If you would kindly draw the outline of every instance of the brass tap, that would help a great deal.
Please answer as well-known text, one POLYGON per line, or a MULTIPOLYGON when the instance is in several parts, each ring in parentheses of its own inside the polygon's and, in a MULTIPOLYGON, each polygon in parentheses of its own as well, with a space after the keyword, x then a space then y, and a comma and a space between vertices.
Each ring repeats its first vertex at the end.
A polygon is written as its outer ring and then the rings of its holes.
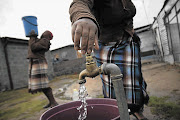
POLYGON ((114 86, 115 93, 117 101, 117 103, 120 115, 121 115, 122 120, 130 120, 128 111, 128 107, 124 90, 123 86, 123 82, 122 80, 123 76, 121 72, 121 71, 118 66, 112 63, 104 63, 99 67, 97 67, 95 61, 94 63, 93 58, 90 54, 86 54, 86 69, 82 71, 79 75, 79 84, 83 84, 87 82, 86 81, 85 77, 91 77, 91 78, 95 77, 100 74, 111 75, 111 79, 114 86))
POLYGON ((79 84, 81 84, 86 82, 85 77, 89 77, 93 78, 100 74, 100 70, 101 71, 99 67, 97 67, 95 61, 94 63, 93 58, 90 54, 86 54, 86 69, 82 71, 79 75, 79 80, 80 80, 79 84))

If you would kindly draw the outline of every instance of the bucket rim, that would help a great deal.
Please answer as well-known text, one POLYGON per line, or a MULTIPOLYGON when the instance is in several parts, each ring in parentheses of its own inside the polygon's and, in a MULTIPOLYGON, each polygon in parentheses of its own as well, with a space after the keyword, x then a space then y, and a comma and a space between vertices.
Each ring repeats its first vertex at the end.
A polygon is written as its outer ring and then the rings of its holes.
MULTIPOLYGON (((65 110, 59 111, 56 113, 55 113, 47 118, 47 120, 48 120, 54 116, 65 111, 70 110, 71 110, 78 107, 79 106, 72 106, 74 107, 63 109, 65 110)), ((94 105, 98 106, 102 106, 103 105, 113 107, 118 109, 118 106, 114 105, 106 104, 90 104, 92 105, 88 105, 88 107, 92 106, 96 106, 94 105)), ((41 115, 39 120, 42 120, 42 117, 53 108, 49 108, 51 109, 49 109, 46 111, 41 115)), ((120 115, 117 115, 116 117, 111 120, 115 120, 121 117, 120 116, 120 115)), ((60 104, 59 106, 61 106, 60 104)), ((56 107, 52 107, 54 108, 56 107)))
POLYGON ((37 17, 35 16, 26 16, 22 17, 22 20, 26 18, 32 17, 37 19, 37 17))
MULTIPOLYGON (((81 101, 77 100, 78 101, 73 101, 59 105, 53 107, 42 113, 39 120, 41 120, 44 115, 45 114, 55 108, 60 106, 64 106, 70 103, 72 104, 73 103, 77 103, 77 102, 81 103, 81 101)), ((103 100, 112 101, 116 102, 117 100, 116 99, 106 98, 95 98, 91 99, 87 99, 87 102, 90 101, 103 100)), ((120 115, 118 116, 117 117, 112 119, 113 120, 115 120, 120 117, 120 115)), ((109 104, 105 104, 103 105, 108 105, 109 104)), ((111 105, 114 106, 116 105, 111 105)), ((100 104, 102 105, 104 104, 100 104)), ((95 105, 95 104, 94 103, 94 105, 95 105)), ((72 108, 73 108, 73 107, 72 106, 72 108)))

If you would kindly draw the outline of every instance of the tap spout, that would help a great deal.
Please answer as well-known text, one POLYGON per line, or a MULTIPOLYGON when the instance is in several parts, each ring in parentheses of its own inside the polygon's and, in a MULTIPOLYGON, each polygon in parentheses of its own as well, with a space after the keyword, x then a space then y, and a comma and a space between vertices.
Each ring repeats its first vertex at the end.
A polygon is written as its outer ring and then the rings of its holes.
POLYGON ((100 68, 95 65, 97 64, 93 61, 93 57, 89 54, 86 54, 86 69, 83 70, 79 75, 79 84, 85 83, 86 82, 85 77, 89 77, 93 78, 100 74, 100 68))
POLYGON ((79 75, 79 84, 83 84, 87 82, 86 81, 85 77, 91 77, 91 78, 95 77, 100 74, 110 75, 111 77, 112 82, 114 87, 117 103, 121 119, 124 120, 130 120, 129 115, 127 104, 127 102, 124 90, 122 78, 123 76, 121 72, 121 71, 117 65, 110 63, 104 63, 99 67, 96 66, 95 62, 93 62, 93 59, 91 55, 90 54, 86 54, 86 69, 82 71, 79 75))
POLYGON ((90 72, 86 69, 82 71, 79 75, 79 80, 82 80, 86 78, 84 77, 89 77, 93 78, 97 76, 98 74, 99 76, 99 68, 94 69, 92 72, 90 72))

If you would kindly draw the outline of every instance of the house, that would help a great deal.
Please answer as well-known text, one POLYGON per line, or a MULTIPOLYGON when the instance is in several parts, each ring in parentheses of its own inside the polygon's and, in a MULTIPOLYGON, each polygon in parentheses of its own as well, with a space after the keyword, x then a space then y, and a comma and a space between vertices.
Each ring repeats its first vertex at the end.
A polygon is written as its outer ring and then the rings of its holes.
POLYGON ((135 28, 135 31, 139 37, 141 41, 141 45, 140 48, 141 52, 141 56, 142 60, 152 59, 150 60, 160 59, 159 56, 159 50, 157 48, 157 44, 155 38, 155 37, 151 28, 151 24, 149 25, 144 26, 137 28, 135 28))
POLYGON ((156 41, 160 52, 161 57, 162 55, 163 61, 167 62, 171 64, 179 63, 180 61, 180 0, 165 0, 164 4, 157 17, 156 16, 152 25, 152 29, 155 35, 156 41))

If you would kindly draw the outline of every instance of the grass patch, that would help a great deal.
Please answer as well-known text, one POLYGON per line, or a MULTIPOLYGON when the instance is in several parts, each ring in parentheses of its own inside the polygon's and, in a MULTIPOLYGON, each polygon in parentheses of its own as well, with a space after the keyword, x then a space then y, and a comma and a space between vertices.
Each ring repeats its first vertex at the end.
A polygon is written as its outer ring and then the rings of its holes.
POLYGON ((104 95, 97 95, 96 98, 104 98, 104 95))
POLYGON ((28 90, 24 88, 18 90, 8 91, 0 93, 0 120, 6 120, 14 118, 18 118, 18 120, 24 119, 31 116, 32 115, 37 112, 41 112, 39 111, 42 110, 42 106, 46 104, 47 101, 44 99, 34 99, 38 96, 42 94, 41 93, 35 94, 33 95, 27 92, 28 90))
POLYGON ((171 102, 167 101, 169 97, 159 97, 151 96, 150 99, 149 104, 148 106, 152 107, 151 110, 152 113, 158 115, 162 115, 166 118, 173 117, 177 119, 179 119, 180 117, 180 102, 176 104, 176 103, 171 102))
MULTIPOLYGON (((29 117, 30 117, 36 113, 40 113, 39 112, 44 109, 42 108, 46 103, 47 105, 47 100, 43 98, 37 96, 44 96, 43 93, 32 94, 28 93, 28 89, 27 88, 23 88, 23 89, 14 90, 10 91, 0 92, 0 120, 7 120, 15 118, 19 120, 23 120, 29 117)), ((57 77, 54 78, 51 82, 51 83, 55 83, 59 81, 59 80, 70 79, 78 79, 79 74, 76 74, 72 75, 65 75, 57 77)), ((68 80, 67 82, 63 82, 63 84, 68 84, 70 83, 68 80)))

